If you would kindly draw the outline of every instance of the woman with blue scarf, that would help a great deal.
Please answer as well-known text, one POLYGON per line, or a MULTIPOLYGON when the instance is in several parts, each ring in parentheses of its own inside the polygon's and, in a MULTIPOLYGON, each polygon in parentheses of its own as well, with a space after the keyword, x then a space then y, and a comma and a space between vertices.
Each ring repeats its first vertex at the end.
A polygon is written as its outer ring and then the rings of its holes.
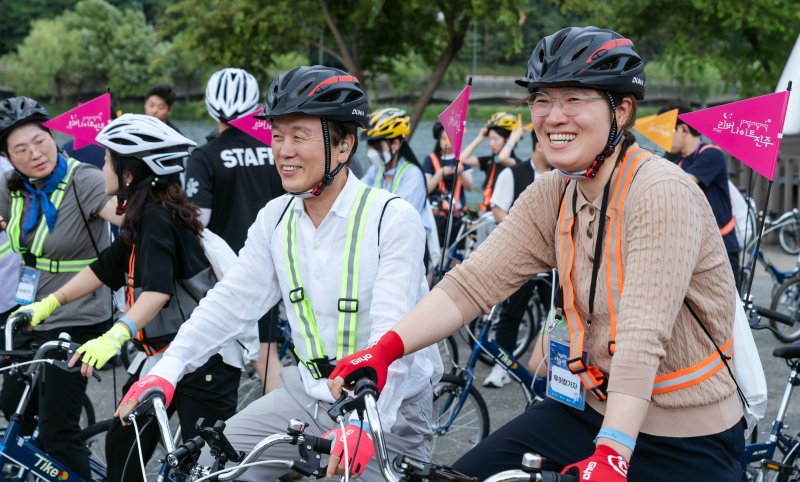
MULTIPOLYGON (((121 224, 121 216, 116 214, 116 201, 105 194, 103 174, 96 167, 59 155, 53 135, 43 124, 49 119, 47 111, 35 100, 23 96, 0 101, 0 153, 9 159, 15 169, 0 179, 0 229, 6 229, 10 246, 0 246, 0 252, 21 256, 23 261, 16 290, 16 301, 24 307, 40 299, 33 307, 51 306, 55 311, 43 324, 42 317, 32 316, 32 330, 15 334, 14 349, 22 349, 54 339, 62 332, 68 332, 76 343, 84 343, 104 333, 111 324, 112 316, 111 292, 105 286, 75 302, 59 309, 58 290, 110 244, 107 221, 121 224)), ((78 373, 68 373, 48 365, 44 370, 46 389, 40 386, 25 414, 27 429, 32 430, 36 423, 33 417, 38 414, 41 446, 51 455, 86 480, 91 480, 87 450, 78 439, 80 414, 87 381, 78 373)), ((0 396, 0 407, 8 418, 14 410, 24 386, 14 378, 6 376, 0 396)))

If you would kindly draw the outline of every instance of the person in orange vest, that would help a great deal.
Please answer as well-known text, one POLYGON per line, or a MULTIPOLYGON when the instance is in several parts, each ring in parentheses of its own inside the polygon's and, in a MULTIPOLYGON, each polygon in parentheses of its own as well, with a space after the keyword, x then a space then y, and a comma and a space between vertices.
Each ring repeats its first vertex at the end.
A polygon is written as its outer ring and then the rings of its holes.
POLYGON ((505 168, 513 166, 520 162, 514 153, 514 147, 515 143, 511 143, 511 155, 500 157, 501 151, 511 142, 509 138, 512 132, 519 124, 515 115, 503 112, 497 112, 490 117, 486 125, 480 130, 479 134, 462 152, 463 163, 468 166, 479 167, 486 175, 483 185, 483 194, 481 206, 481 212, 491 211, 491 199, 498 176, 505 168), (490 154, 478 157, 474 155, 475 151, 487 138, 489 142, 490 154))
POLYGON ((525 76, 518 84, 525 87, 537 138, 541 141, 546 159, 555 169, 535 181, 518 198, 506 218, 466 261, 453 268, 413 309, 371 347, 339 360, 327 386, 337 398, 345 385, 371 372, 380 388, 391 363, 448 336, 513 293, 535 274, 557 267, 563 294, 563 317, 549 325, 548 397, 487 437, 455 463, 453 469, 482 481, 499 472, 519 468, 524 453, 539 453, 547 460, 543 468, 579 476, 582 482, 741 481, 745 419, 729 357, 733 355, 733 331, 737 294, 724 245, 713 213, 698 185, 674 164, 639 147, 633 134, 637 105, 645 96, 644 62, 630 39, 610 30, 593 27, 568 27, 542 39, 532 51, 525 76))
MULTIPOLYGON (((473 189, 472 169, 460 161, 456 169, 456 161, 451 143, 441 123, 437 121, 433 127, 433 136, 436 142, 432 152, 423 160, 422 169, 426 178, 428 197, 434 207, 434 211, 439 239, 444 239, 451 191, 455 191, 453 197, 455 219, 457 219, 466 206, 465 192, 473 189)), ((451 241, 459 228, 454 222, 454 227, 451 233, 451 241)))
MULTIPOLYGON (((718 227, 723 239, 737 286, 740 280, 740 247, 735 230, 735 222, 729 189, 727 161, 723 152, 718 146, 703 142, 700 133, 679 118, 676 124, 672 147, 669 152, 677 156, 677 164, 698 184, 705 195, 716 219, 718 227)), ((692 111, 680 101, 661 108, 658 113, 678 109, 679 115, 692 111)))

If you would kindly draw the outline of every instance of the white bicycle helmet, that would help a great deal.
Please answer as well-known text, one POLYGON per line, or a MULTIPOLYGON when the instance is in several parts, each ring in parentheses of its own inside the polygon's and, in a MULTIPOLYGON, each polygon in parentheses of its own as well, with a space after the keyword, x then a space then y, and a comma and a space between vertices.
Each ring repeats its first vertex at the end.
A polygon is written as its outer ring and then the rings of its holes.
POLYGON ((216 122, 228 122, 254 112, 258 107, 260 95, 258 84, 255 78, 245 70, 236 68, 226 68, 211 75, 206 87, 205 100, 208 113, 216 122))
POLYGON ((156 176, 164 176, 180 172, 184 170, 182 162, 173 162, 189 156, 188 147, 197 145, 195 142, 185 137, 155 117, 139 114, 125 114, 107 125, 96 137, 96 141, 119 156, 132 157, 142 160, 156 176))

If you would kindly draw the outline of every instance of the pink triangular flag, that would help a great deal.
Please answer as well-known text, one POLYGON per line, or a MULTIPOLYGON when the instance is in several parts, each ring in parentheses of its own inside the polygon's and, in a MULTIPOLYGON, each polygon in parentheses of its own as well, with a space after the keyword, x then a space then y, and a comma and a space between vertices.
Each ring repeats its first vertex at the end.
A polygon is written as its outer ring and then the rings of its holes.
POLYGON ((229 122, 229 124, 246 133, 269 146, 271 145, 272 135, 272 125, 265 119, 256 119, 255 116, 261 114, 262 110, 260 108, 251 114, 238 118, 229 122))
POLYGON ((680 115, 679 118, 707 137, 721 148, 769 180, 773 180, 777 161, 790 91, 787 90, 680 115))
POLYGON ((111 97, 108 92, 85 103, 80 104, 76 107, 44 123, 46 127, 74 137, 74 149, 79 149, 91 144, 100 145, 95 142, 95 137, 110 121, 111 97))
POLYGON ((471 83, 471 78, 470 81, 456 98, 438 117, 442 124, 445 132, 450 140, 454 153, 456 159, 460 159, 461 148, 464 131, 470 93, 471 83))

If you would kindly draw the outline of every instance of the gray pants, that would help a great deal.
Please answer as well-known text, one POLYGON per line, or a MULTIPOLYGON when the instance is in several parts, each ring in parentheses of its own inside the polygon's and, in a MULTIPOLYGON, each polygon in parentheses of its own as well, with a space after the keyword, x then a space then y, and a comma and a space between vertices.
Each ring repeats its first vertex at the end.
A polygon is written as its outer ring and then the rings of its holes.
MULTIPOLYGON (((275 390, 255 401, 226 422, 225 434, 236 450, 248 452, 266 436, 286 432, 290 418, 297 418, 309 424, 307 432, 314 435, 320 435, 337 426, 326 413, 331 404, 315 400, 306 394, 297 366, 292 366, 281 369, 283 388, 275 390)), ((384 432, 387 447, 391 461, 399 454, 404 454, 420 460, 429 461, 432 439, 431 423, 432 405, 432 389, 428 387, 418 394, 404 401, 401 406, 391 433, 384 432)), ((264 465, 250 468, 236 480, 245 481, 270 481, 278 479, 289 470, 285 467, 264 465)), ((258 460, 299 460, 298 446, 281 443, 265 451, 258 460)), ((360 479, 367 482, 383 482, 377 460, 374 456, 360 479)), ((209 467, 214 461, 206 446, 198 462, 209 467)))

